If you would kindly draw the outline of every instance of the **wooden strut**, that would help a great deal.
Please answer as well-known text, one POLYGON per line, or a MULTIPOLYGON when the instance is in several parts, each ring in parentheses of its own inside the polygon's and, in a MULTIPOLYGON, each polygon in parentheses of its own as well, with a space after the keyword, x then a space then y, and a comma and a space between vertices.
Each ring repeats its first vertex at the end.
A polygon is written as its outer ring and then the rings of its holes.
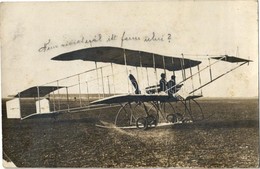
POLYGON ((97 83, 98 87, 97 85, 98 89, 98 98, 100 99, 99 85, 99 78, 98 73, 97 62, 95 60, 95 65, 97 77, 97 83))
POLYGON ((166 74, 165 59, 163 55, 162 58, 163 56, 163 63, 164 73, 166 74))
MULTIPOLYGON (((59 113, 57 112, 64 113, 78 113, 84 111, 84 112, 92 110, 96 110, 108 108, 114 107, 118 107, 118 105, 102 105, 98 106, 86 106, 79 108, 81 107, 72 108, 71 107, 69 112, 68 109, 63 109, 59 111, 47 113, 49 114, 54 113, 59 113)), ((32 113, 34 114, 31 114, 20 119, 22 120, 26 119, 32 116, 37 115, 37 113, 32 113)))
POLYGON ((174 61, 172 56, 172 63, 173 71, 173 75, 175 75, 174 66, 174 61))
POLYGON ((110 85, 109 76, 107 76, 108 87, 108 91, 109 95, 111 94, 110 87, 110 85))
POLYGON ((54 111, 56 111, 55 96, 54 90, 52 93, 53 93, 53 101, 54 111))
MULTIPOLYGON (((198 70, 199 81, 200 87, 201 85, 201 81, 200 70, 199 65, 197 66, 198 70)), ((201 90, 201 96, 202 94, 202 88, 201 90)))
POLYGON ((182 66, 184 77, 185 80, 186 78, 185 66, 184 59, 184 54, 182 52, 181 56, 182 54, 182 66))
POLYGON ((182 62, 181 58, 180 57, 180 62, 182 75, 182 81, 184 81, 185 80, 184 75, 182 62))
POLYGON ((218 79, 223 76, 229 73, 243 65, 247 63, 248 62, 243 62, 243 63, 235 67, 224 73, 220 75, 208 82, 196 89, 190 92, 189 94, 193 93, 198 90, 204 87, 218 79))
MULTIPOLYGON (((73 77, 84 74, 89 72, 96 71, 96 70, 101 68, 100 66, 99 68, 91 69, 80 73, 65 77, 65 78, 58 79, 59 82, 60 81, 71 78, 72 77, 73 77)), ((52 83, 55 83, 57 80, 56 80, 54 81, 53 81, 46 83, 40 86, 44 86, 52 83)), ((110 66, 108 65, 106 66, 102 66, 103 68, 108 67, 110 66)))
MULTIPOLYGON (((139 76, 138 69, 136 65, 135 69, 136 68, 137 77, 137 81, 138 85, 139 85, 140 85, 139 76)), ((141 86, 139 86, 139 87, 140 87, 141 86)))
MULTIPOLYGON (((220 61, 222 61, 220 60, 226 57, 224 56, 222 57, 216 61, 209 65, 205 67, 199 71, 193 74, 193 76, 197 75, 197 74, 201 74, 199 73, 206 69, 210 66, 211 66, 219 62, 220 61)), ((175 87, 178 85, 179 85, 185 81, 191 78, 192 76, 190 76, 180 82, 174 86, 172 86, 172 87, 167 89, 165 92, 166 92, 175 87)))
POLYGON ((20 119, 22 119, 22 114, 21 110, 22 112, 21 105, 21 99, 20 92, 18 93, 19 101, 19 105, 20 115, 20 119))
POLYGON ((90 102, 89 95, 88 82, 86 80, 87 91, 88 101, 88 105, 90 102))
POLYGON ((58 102, 59 111, 61 109, 60 105, 60 101, 61 97, 60 99, 59 86, 59 80, 57 80, 57 90, 59 99, 58 102))
POLYGON ((39 86, 37 86, 37 90, 38 100, 39 109, 39 113, 41 113, 41 108, 40 99, 40 95, 39 86))
MULTIPOLYGON (((157 71, 155 63, 155 58, 153 53, 153 63, 154 71, 156 78, 156 85, 158 85, 158 78, 157 71)), ((157 92, 158 94, 158 88, 156 88, 157 92)))
POLYGON ((130 93, 130 86, 128 78, 128 74, 127 61, 125 50, 124 48, 124 60, 126 71, 126 75, 128 87, 128 93, 130 93))
POLYGON ((128 124, 132 125, 133 119, 133 111, 131 103, 130 102, 128 103, 130 107, 130 123, 128 124))
POLYGON ((164 118, 164 119, 165 121, 165 117, 164 117, 162 112, 161 109, 161 105, 164 104, 156 101, 152 101, 154 102, 151 102, 151 106, 152 105, 156 108, 156 112, 159 119, 160 116, 164 118))
POLYGON ((115 89, 115 85, 114 72, 113 63, 111 61, 111 66, 112 74, 113 82, 114 94, 116 93, 115 89))
POLYGON ((208 58, 209 63, 209 67, 210 79, 212 82, 212 72, 210 64, 210 58, 208 58))
POLYGON ((149 80, 148 69, 147 71, 148 68, 146 66, 146 72, 147 78, 148 86, 150 86, 149 80))
POLYGON ((105 96, 104 85, 103 72, 102 67, 101 70, 101 75, 102 85, 103 95, 103 99, 105 96))
POLYGON ((80 107, 82 107, 81 94, 81 90, 80 79, 80 75, 78 75, 78 79, 79 91, 79 97, 80 107))
MULTIPOLYGON (((193 78, 192 69, 190 65, 190 73, 192 85, 192 90, 194 90, 194 85, 193 78)), ((189 60, 189 62, 190 62, 190 61, 189 60)))
POLYGON ((140 82, 140 77, 141 76, 141 80, 143 78, 143 71, 142 67, 143 69, 142 57, 140 53, 140 50, 139 53, 140 66, 141 70, 140 68, 141 72, 141 75, 140 76, 138 74, 138 70, 136 66, 137 77, 138 83, 140 86, 142 84, 142 86, 138 87, 140 88, 140 87, 143 88, 143 87, 143 83, 142 83, 140 84, 141 81, 140 82))
POLYGON ((116 127, 117 123, 117 122, 119 114, 121 111, 123 109, 127 115, 127 112, 125 108, 125 106, 129 103, 125 103, 123 106, 120 102, 119 105, 121 106, 117 113, 116 118, 115 116, 115 120, 114 123, 116 127))
POLYGON ((66 87, 66 91, 67 101, 68 112, 70 110, 69 101, 68 91, 68 87, 66 87))

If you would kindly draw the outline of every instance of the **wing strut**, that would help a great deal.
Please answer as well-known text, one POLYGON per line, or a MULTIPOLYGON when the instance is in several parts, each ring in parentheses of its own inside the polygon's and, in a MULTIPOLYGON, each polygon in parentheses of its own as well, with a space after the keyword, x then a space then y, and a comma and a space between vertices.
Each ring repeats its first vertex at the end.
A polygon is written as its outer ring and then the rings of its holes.
POLYGON ((147 78, 148 86, 150 86, 149 80, 148 69, 147 71, 148 68, 146 66, 146 72, 147 78))
POLYGON ((224 73, 220 75, 208 82, 194 90, 189 93, 189 94, 193 93, 202 88, 213 82, 223 76, 229 73, 238 68, 247 63, 248 62, 244 62, 239 65, 235 67, 224 73))
POLYGON ((104 83, 103 70, 101 66, 101 75, 102 85, 103 97, 105 97, 105 94, 104 83))
POLYGON ((165 61, 164 55, 163 57, 162 55, 163 59, 163 63, 164 73, 166 74, 165 61))
POLYGON ((200 72, 204 71, 206 69, 210 67, 208 66, 211 66, 221 61, 221 59, 225 58, 227 56, 223 56, 216 61, 207 66, 195 73, 191 76, 188 77, 184 79, 180 82, 174 86, 172 86, 172 87, 167 89, 167 90, 164 91, 167 92, 173 88, 181 84, 194 76, 198 74, 199 74, 199 78, 200 76, 200 72))
POLYGON ((70 110, 69 101, 68 91, 68 87, 66 87, 66 92, 67 102, 68 112, 70 110))
POLYGON ((82 107, 81 93, 81 87, 80 83, 81 85, 80 75, 78 75, 78 81, 79 93, 79 97, 80 107, 82 107))
MULTIPOLYGON (((153 53, 153 63, 154 71, 156 78, 156 85, 158 85, 158 79, 157 70, 155 64, 156 66, 155 61, 155 57, 153 53)), ((156 89, 157 91, 158 94, 158 89, 156 89)))
MULTIPOLYGON (((200 87, 201 85, 201 78, 199 65, 197 65, 198 70, 199 82, 200 87)), ((201 91, 201 96, 202 94, 202 89, 201 91)), ((193 88, 193 90, 194 90, 194 89, 193 88)))
MULTIPOLYGON (((172 67, 174 67, 174 63, 173 56, 171 60, 172 60, 172 67)), ((173 75, 175 75, 175 71, 173 69, 173 75)))
POLYGON ((39 86, 37 86, 37 90, 38 98, 39 109, 39 113, 41 113, 40 99, 40 95, 39 86))
POLYGON ((210 79, 212 82, 212 73, 210 61, 210 58, 208 58, 209 65, 209 69, 210 79))
MULTIPOLYGON (((60 104, 60 99, 59 100, 58 99, 59 111, 61 109, 60 104)), ((58 92, 58 97, 60 98, 60 95, 59 89, 56 91, 58 92)), ((57 80, 57 87, 59 88, 59 84, 59 80, 57 80)))
POLYGON ((98 96, 100 100, 100 95, 99 88, 100 84, 99 86, 99 80, 98 71, 97 62, 95 60, 95 66, 97 77, 97 83, 98 87, 97 85, 98 89, 98 96))
POLYGON ((182 61, 181 59, 182 64, 181 62, 182 66, 183 67, 185 68, 183 68, 182 69, 184 77, 183 79, 186 79, 186 74, 185 67, 184 64, 185 66, 184 59, 184 54, 182 52, 181 56, 182 54, 182 61))
POLYGON ((194 90, 194 84, 193 77, 192 68, 190 66, 190 70, 191 80, 192 86, 192 90, 194 90))
POLYGON ((128 86, 128 93, 130 93, 130 86, 128 78, 128 74, 127 61, 125 49, 123 50, 124 52, 123 56, 124 54, 124 61, 126 70, 126 74, 128 86))
POLYGON ((111 61, 111 66, 112 74, 113 82, 114 94, 115 92, 115 85, 114 72, 113 63, 111 61))

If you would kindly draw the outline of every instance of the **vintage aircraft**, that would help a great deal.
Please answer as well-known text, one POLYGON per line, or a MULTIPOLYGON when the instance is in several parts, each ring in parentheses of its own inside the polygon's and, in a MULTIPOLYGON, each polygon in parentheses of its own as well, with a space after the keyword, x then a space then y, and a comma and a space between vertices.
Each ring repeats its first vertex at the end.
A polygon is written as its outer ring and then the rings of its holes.
MULTIPOLYGON (((203 58, 209 61, 201 69, 202 61, 184 58, 184 53, 179 57, 166 56, 148 52, 106 46, 104 47, 96 47, 83 49, 62 54, 52 58, 53 61, 68 61, 81 60, 90 62, 95 64, 95 68, 39 86, 35 86, 18 93, 13 100, 7 101, 7 114, 8 118, 19 118, 23 120, 31 118, 77 112, 88 111, 113 107, 118 107, 117 113, 115 114, 114 125, 121 128, 133 128, 146 129, 151 127, 173 125, 177 123, 194 122, 199 121, 204 119, 204 115, 200 105, 195 99, 202 97, 202 88, 241 66, 252 61, 232 56, 225 55, 217 56, 211 56, 207 55, 203 58), (30 114, 22 117, 22 100, 25 98, 35 98, 36 108, 36 113, 30 114), (179 77, 179 82, 171 86, 166 86, 162 91, 158 76, 161 74, 175 76, 179 77), (228 70, 223 72, 217 71, 218 75, 213 76, 213 66, 224 63, 233 64, 226 66, 228 70), (207 80, 201 80, 207 75, 207 80), (97 65, 102 63, 102 67, 97 65)), ((104 124, 96 125, 100 127, 111 127, 104 124)))

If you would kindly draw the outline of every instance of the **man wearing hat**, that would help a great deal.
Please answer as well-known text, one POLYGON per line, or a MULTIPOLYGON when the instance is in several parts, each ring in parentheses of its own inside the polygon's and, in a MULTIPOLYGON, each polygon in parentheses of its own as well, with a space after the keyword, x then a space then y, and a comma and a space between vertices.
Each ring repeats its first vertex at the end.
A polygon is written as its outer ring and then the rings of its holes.
POLYGON ((171 96, 175 93, 176 93, 176 84, 175 75, 173 75, 172 74, 171 79, 167 84, 167 86, 169 90, 168 91, 168 95, 171 96))
POLYGON ((167 88, 166 74, 164 73, 162 73, 161 76, 161 78, 159 82, 160 83, 159 86, 160 84, 160 88, 159 92, 165 91, 167 88))

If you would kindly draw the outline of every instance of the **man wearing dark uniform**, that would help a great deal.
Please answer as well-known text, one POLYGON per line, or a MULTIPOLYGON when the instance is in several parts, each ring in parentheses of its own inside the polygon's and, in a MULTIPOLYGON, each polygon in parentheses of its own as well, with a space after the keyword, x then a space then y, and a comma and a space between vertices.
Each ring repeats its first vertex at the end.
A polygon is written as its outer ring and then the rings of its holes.
POLYGON ((171 79, 167 84, 167 86, 169 90, 168 91, 168 95, 171 96, 175 93, 176 93, 176 84, 175 75, 173 75, 172 74, 171 79))
POLYGON ((167 89, 167 84, 166 77, 165 73, 162 73, 161 76, 161 80, 159 82, 160 88, 159 92, 164 91, 167 89))

